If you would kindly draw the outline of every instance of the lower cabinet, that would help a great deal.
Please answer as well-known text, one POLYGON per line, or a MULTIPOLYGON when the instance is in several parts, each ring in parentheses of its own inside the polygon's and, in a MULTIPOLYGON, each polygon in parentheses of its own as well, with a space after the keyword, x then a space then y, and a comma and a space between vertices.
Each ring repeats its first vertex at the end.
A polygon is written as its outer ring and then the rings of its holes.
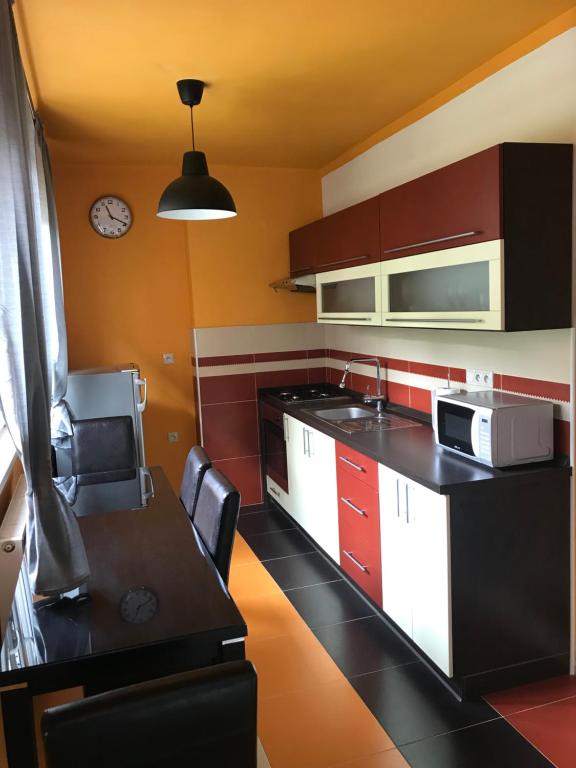
POLYGON ((288 474, 290 493, 290 514, 329 556, 338 563, 340 563, 335 448, 334 439, 288 415, 286 421, 286 435, 288 474))
POLYGON ((384 466, 379 464, 381 553, 382 567, 382 606, 386 613, 446 675, 452 676, 452 647, 449 521, 449 499, 405 478, 384 466))

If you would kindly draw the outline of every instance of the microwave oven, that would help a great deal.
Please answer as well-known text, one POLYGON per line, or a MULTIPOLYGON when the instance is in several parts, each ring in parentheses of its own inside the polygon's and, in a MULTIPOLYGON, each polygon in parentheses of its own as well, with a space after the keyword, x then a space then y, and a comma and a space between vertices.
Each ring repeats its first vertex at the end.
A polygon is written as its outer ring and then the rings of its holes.
POLYGON ((433 419, 436 443, 449 451, 463 455, 490 467, 503 467, 549 460, 553 458, 553 403, 492 391, 463 392, 446 395, 439 395, 435 398, 433 419))

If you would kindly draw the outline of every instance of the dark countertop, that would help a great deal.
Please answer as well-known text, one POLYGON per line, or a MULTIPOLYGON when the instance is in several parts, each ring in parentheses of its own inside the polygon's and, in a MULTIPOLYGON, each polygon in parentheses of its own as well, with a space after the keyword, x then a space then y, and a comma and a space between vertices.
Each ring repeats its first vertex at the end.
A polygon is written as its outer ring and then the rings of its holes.
MULTIPOLYGON (((491 468, 443 450, 435 444, 433 430, 425 415, 399 408, 386 408, 386 412, 402 415, 420 422, 422 426, 367 433, 348 433, 314 416, 312 411, 347 404, 344 400, 333 401, 327 400, 294 404, 281 402, 263 389, 260 393, 260 398, 286 413, 407 477, 438 493, 451 494, 473 482, 498 481, 519 483, 538 475, 544 476, 550 473, 570 473, 570 468, 561 460, 501 469, 491 468)), ((350 397, 347 403, 359 403, 358 399, 350 397)))

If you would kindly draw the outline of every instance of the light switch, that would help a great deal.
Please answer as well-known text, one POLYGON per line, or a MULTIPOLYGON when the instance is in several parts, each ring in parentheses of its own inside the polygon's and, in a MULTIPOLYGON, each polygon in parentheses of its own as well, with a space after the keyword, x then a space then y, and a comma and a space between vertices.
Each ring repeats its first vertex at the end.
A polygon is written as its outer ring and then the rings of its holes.
POLYGON ((175 362, 174 354, 172 353, 163 353, 163 363, 166 365, 174 364, 175 362))
POLYGON ((177 442, 179 437, 178 432, 168 432, 168 441, 169 443, 173 443, 177 442))

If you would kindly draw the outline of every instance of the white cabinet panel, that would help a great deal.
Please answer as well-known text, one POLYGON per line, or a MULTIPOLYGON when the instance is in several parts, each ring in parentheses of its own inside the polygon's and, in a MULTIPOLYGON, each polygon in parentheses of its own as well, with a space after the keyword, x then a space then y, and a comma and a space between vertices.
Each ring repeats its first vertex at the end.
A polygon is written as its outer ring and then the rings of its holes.
POLYGON ((433 492, 379 464, 382 564, 382 581, 383 609, 448 676, 452 675, 451 615, 450 591, 449 498, 433 492))

